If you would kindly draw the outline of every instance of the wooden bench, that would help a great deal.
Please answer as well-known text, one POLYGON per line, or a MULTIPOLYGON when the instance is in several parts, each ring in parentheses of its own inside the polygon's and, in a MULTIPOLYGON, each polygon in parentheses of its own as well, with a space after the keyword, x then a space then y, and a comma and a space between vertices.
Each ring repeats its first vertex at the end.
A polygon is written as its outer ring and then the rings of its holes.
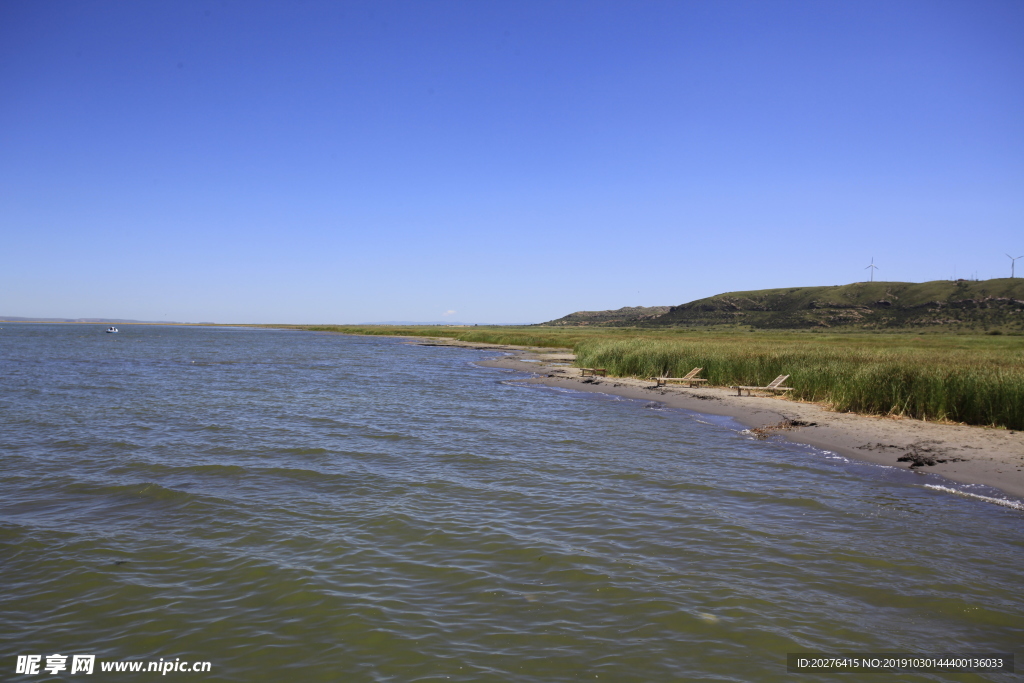
POLYGON ((683 377, 676 378, 668 377, 660 377, 650 378, 656 381, 656 388, 665 385, 669 382, 688 382, 691 389, 695 383, 700 383, 707 382, 707 379, 701 379, 696 377, 703 369, 699 367, 692 370, 683 377))
POLYGON ((793 388, 785 387, 781 386, 790 375, 781 375, 766 386, 762 387, 756 386, 732 386, 729 388, 738 390, 738 396, 742 396, 742 391, 747 389, 747 394, 749 397, 751 391, 755 390, 777 392, 783 392, 793 390, 793 388))
POLYGON ((589 372, 589 374, 593 376, 599 376, 606 377, 607 371, 605 368, 581 368, 581 376, 587 376, 589 372))

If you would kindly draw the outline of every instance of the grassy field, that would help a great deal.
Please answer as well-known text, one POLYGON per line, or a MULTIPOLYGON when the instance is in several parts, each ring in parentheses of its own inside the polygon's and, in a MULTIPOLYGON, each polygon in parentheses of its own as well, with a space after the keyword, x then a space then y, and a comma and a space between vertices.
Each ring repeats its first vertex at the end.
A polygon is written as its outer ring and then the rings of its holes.
POLYGON ((792 398, 823 403, 838 411, 904 416, 1024 430, 1024 337, 1005 335, 947 335, 904 333, 862 333, 832 334, 804 331, 775 331, 608 328, 331 326, 305 326, 301 329, 359 334, 444 337, 466 341, 574 349, 579 366, 608 368, 609 375, 634 377, 681 376, 698 365, 711 386, 764 385, 782 373, 792 375, 786 384, 794 388, 792 398))

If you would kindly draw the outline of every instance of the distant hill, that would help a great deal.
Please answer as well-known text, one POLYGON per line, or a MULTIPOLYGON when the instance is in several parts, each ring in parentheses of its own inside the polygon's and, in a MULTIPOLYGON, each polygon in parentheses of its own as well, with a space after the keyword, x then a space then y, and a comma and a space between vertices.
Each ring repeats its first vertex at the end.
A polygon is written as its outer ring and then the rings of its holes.
POLYGON ((1004 278, 984 281, 936 281, 921 283, 886 282, 860 283, 837 286, 801 287, 724 293, 670 308, 662 314, 647 318, 614 317, 606 314, 617 312, 578 312, 543 325, 666 326, 710 326, 735 325, 780 329, 835 328, 886 329, 933 327, 954 328, 1024 330, 1024 278, 1004 278))
MULTIPOLYGON (((79 318, 75 319, 65 318, 39 318, 8 316, 0 316, 0 322, 50 322, 73 323, 107 323, 130 324, 183 324, 170 321, 144 321, 128 319, 102 318, 79 318)), ((197 323, 200 324, 215 324, 213 323, 197 323)))
POLYGON ((379 325, 396 326, 429 326, 433 327, 444 326, 462 327, 475 326, 528 326, 534 323, 469 323, 453 321, 380 321, 376 322, 357 323, 356 325, 360 325, 375 326, 379 325))
POLYGON ((596 311, 582 311, 570 314, 559 319, 544 323, 541 325, 562 326, 601 325, 626 325, 630 326, 649 321, 670 311, 671 306, 656 306, 652 307, 624 307, 616 310, 596 311))

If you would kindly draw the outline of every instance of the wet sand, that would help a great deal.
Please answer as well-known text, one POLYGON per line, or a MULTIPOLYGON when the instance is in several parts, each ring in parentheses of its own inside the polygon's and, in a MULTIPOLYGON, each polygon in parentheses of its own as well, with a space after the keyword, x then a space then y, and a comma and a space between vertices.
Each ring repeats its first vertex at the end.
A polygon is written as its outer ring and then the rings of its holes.
POLYGON ((755 436, 781 438, 837 453, 846 457, 888 466, 912 469, 923 475, 940 475, 924 482, 942 485, 942 478, 965 484, 981 484, 998 489, 1016 498, 1024 498, 1024 432, 1001 429, 922 421, 914 419, 871 416, 830 411, 819 405, 791 400, 778 396, 737 396, 737 391, 715 387, 690 388, 677 384, 656 388, 653 381, 612 377, 582 377, 580 369, 571 367, 574 355, 564 351, 432 339, 409 343, 494 349, 504 354, 477 363, 482 366, 527 372, 536 375, 525 382, 659 402, 668 407, 733 418, 750 429, 755 436))

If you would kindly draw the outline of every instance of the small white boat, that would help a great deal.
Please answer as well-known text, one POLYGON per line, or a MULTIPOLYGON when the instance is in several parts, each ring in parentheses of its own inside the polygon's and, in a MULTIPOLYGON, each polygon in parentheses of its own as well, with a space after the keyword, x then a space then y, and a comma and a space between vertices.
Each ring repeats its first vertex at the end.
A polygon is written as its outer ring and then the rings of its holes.
POLYGON ((106 329, 107 334, 108 333, 117 333, 120 331, 115 327, 112 326, 106 329))

